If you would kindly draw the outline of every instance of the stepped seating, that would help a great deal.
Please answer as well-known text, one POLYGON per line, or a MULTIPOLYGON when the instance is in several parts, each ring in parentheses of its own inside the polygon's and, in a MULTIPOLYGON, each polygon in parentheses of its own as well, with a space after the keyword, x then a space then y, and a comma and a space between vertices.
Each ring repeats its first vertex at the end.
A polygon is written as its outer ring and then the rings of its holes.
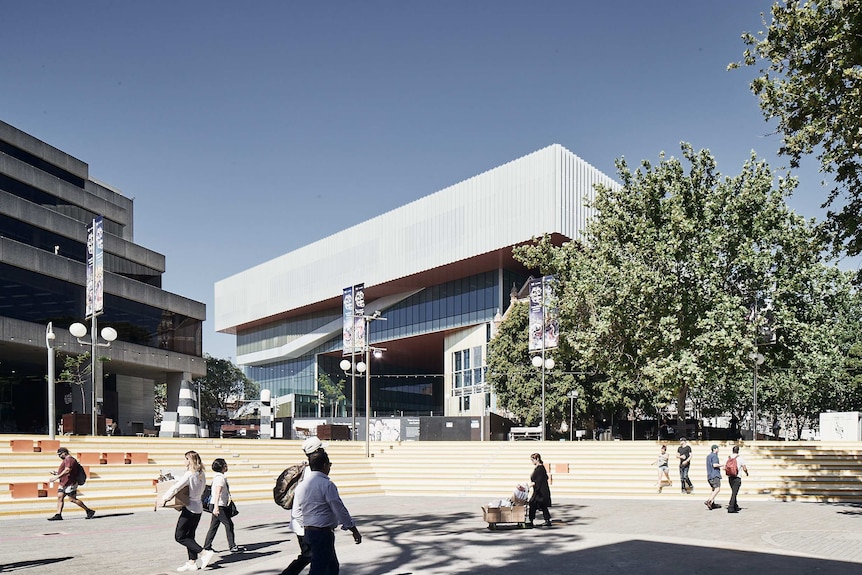
MULTIPOLYGON (((518 483, 527 482, 533 469, 529 454, 539 452, 550 471, 554 498, 683 498, 679 491, 674 442, 667 445, 671 454, 670 476, 674 485, 657 494, 655 461, 661 444, 652 441, 518 442, 372 442, 371 458, 365 458, 365 442, 332 441, 327 448, 334 463, 332 477, 344 497, 375 495, 469 497, 497 499, 509 496, 518 483)), ((231 488, 236 501, 270 501, 274 481, 285 467, 304 460, 300 441, 229 439, 70 436, 61 441, 73 453, 146 453, 146 462, 91 464, 88 480, 79 493, 90 506, 103 512, 153 508, 155 497, 154 479, 169 471, 178 477, 184 470, 184 452, 191 448, 199 452, 209 471, 212 460, 220 456, 228 462, 231 488)), ((752 476, 744 477, 740 497, 747 500, 861 501, 862 449, 857 443, 789 442, 762 442, 742 448, 752 476)), ((18 436, 13 438, 31 446, 30 451, 13 451, 11 442, 0 442, 0 517, 51 513, 55 491, 49 488, 43 497, 17 490, 13 499, 12 485, 43 482, 59 463, 53 450, 38 452, 32 450, 36 436, 18 436)), ((693 443, 694 459, 690 475, 698 498, 707 494, 705 459, 711 442, 693 443)), ((730 452, 730 444, 721 443, 720 459, 724 461, 730 452)), ((80 511, 74 506, 66 506, 70 514, 80 511)))

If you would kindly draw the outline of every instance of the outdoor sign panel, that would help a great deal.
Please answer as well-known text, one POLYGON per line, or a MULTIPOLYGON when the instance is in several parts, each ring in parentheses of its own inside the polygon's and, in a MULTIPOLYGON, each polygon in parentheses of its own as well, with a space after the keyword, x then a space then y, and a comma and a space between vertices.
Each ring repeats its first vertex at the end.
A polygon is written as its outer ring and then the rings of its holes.
POLYGON ((558 311, 554 291, 554 276, 544 276, 543 278, 530 280, 529 317, 529 351, 533 352, 545 349, 552 349, 558 347, 559 325, 558 311))
POLYGON ((364 312, 364 284, 359 284, 343 289, 343 355, 350 355, 362 351, 365 345, 364 322, 363 318, 364 312))
POLYGON ((104 276, 103 249, 104 240, 103 221, 101 216, 94 219, 92 225, 88 227, 87 252, 86 312, 86 318, 101 314, 104 309, 103 282, 104 276))

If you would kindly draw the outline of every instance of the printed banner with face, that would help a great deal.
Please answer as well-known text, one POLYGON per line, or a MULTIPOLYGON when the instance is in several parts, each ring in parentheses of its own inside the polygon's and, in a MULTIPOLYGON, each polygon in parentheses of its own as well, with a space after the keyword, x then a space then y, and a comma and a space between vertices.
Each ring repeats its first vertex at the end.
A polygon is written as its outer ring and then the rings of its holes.
POLYGON ((365 305, 364 296, 364 284, 358 284, 344 289, 343 290, 343 355, 350 355, 362 351, 365 345, 364 322, 363 318, 365 305))
POLYGON ((104 276, 103 251, 104 240, 103 221, 101 216, 94 219, 92 225, 88 227, 87 252, 86 312, 86 317, 102 313, 104 309, 103 280, 104 276))
POLYGON ((353 288, 354 300, 354 346, 357 353, 363 351, 366 345, 366 339, 364 315, 365 302, 364 295, 364 284, 358 284, 353 288))
POLYGON ((557 348, 559 341, 559 311, 555 291, 556 285, 554 276, 545 276, 543 279, 543 296, 544 318, 544 343, 545 349, 557 348))
POLYGON ((558 309, 554 292, 554 276, 544 276, 543 278, 531 280, 530 285, 529 318, 529 351, 539 351, 558 347, 559 328, 558 309))

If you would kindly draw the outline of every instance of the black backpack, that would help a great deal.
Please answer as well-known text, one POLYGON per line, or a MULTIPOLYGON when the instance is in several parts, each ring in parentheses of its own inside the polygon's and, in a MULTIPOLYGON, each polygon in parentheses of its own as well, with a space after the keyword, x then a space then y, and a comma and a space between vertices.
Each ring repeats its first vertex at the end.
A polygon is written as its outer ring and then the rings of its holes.
POLYGON ((294 496, 295 490, 302 477, 303 473, 308 463, 303 461, 302 463, 290 466, 283 471, 279 476, 273 489, 273 497, 276 504, 286 509, 292 509, 294 500, 294 496))
POLYGON ((87 475, 85 470, 76 459, 75 463, 74 474, 74 482, 79 486, 84 485, 87 479, 87 475))

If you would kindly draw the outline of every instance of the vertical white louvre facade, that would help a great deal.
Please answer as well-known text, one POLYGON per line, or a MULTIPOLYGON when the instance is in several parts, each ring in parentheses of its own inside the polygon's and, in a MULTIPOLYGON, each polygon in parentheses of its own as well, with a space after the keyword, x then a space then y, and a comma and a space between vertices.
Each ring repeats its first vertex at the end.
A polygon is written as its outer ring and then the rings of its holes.
MULTIPOLYGON (((251 377, 274 394, 314 394, 319 375, 342 376, 336 365, 341 358, 341 289, 364 282, 367 310, 381 311, 388 321, 371 324, 370 343, 392 347, 390 363, 374 367, 382 393, 392 390, 393 397, 376 408, 378 412, 397 404, 401 388, 430 396, 431 410, 443 409, 444 395, 451 396, 451 378, 445 374, 444 354, 451 353, 444 342, 444 333, 490 325, 495 313, 507 307, 510 289, 533 273, 512 259, 512 248, 549 233, 556 243, 578 238, 591 214, 584 201, 595 196, 595 184, 615 185, 614 181, 563 147, 555 144, 493 169, 215 283, 215 330, 237 335, 237 359, 251 377)), ((477 414, 494 408, 486 396, 485 401, 461 401, 477 414)), ((481 379, 480 367, 471 366, 470 382, 481 379)), ((469 389, 487 393, 481 382, 469 389)))

